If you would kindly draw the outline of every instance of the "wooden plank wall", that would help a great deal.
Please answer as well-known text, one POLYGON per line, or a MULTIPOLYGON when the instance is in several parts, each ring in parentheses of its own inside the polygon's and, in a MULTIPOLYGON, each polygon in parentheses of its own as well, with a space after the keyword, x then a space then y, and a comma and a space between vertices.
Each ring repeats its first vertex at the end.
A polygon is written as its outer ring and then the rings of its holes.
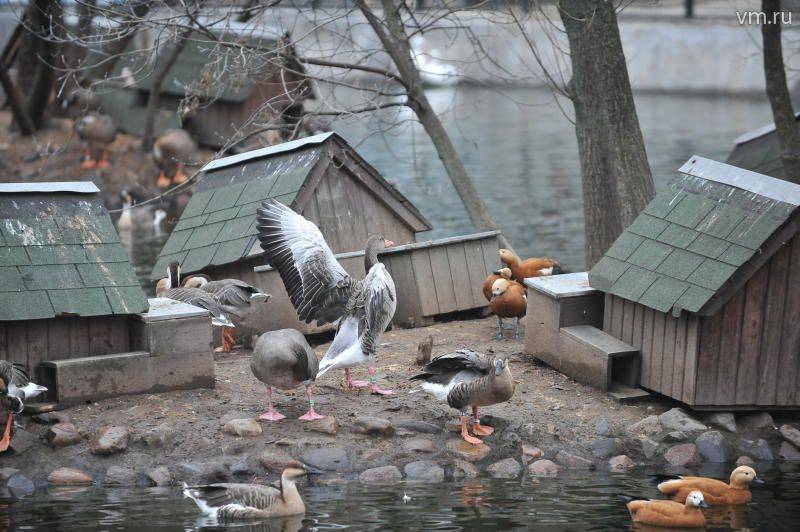
POLYGON ((415 233, 378 200, 366 189, 346 174, 343 170, 334 173, 329 169, 320 181, 313 196, 301 213, 317 225, 334 253, 341 253, 362 250, 369 235, 373 233, 380 234, 398 245, 415 242, 415 233))
POLYGON ((697 357, 699 326, 699 318, 684 313, 677 319, 672 316, 610 294, 605 294, 604 331, 621 340, 639 349, 641 354, 640 386, 690 404, 694 394, 694 388, 697 377, 697 357))
POLYGON ((800 240, 797 236, 776 252, 772 257, 717 314, 702 320, 697 364, 698 368, 694 404, 699 407, 763 408, 770 407, 800 407, 800 329, 797 325, 797 315, 800 310, 800 240))
POLYGON ((100 317, 62 317, 45 320, 34 320, 15 322, 0 322, 0 360, 5 360, 26 365, 32 376, 36 376, 39 363, 51 360, 59 360, 125 352, 130 351, 130 335, 129 318, 125 316, 102 316, 100 317))

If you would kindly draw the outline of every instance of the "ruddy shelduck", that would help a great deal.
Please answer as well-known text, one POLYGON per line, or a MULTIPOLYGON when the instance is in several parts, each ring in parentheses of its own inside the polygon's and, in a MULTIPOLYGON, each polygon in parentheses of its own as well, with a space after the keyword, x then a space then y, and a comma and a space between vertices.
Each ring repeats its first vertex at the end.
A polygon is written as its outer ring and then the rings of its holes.
POLYGON ((755 470, 748 466, 738 466, 731 474, 729 483, 715 479, 702 477, 659 475, 652 475, 652 479, 657 482, 657 487, 660 492, 671 497, 674 501, 683 502, 691 492, 697 490, 703 493, 705 501, 710 505, 738 505, 750 503, 752 497, 749 489, 750 483, 763 484, 762 480, 758 478, 755 470))
POLYGON ((624 501, 634 523, 667 528, 703 528, 706 524, 706 519, 700 508, 708 508, 708 504, 704 500, 703 494, 696 490, 689 493, 684 504, 667 500, 656 500, 624 496, 619 497, 624 501))
POLYGON ((522 283, 525 278, 545 276, 551 275, 560 271, 560 265, 556 260, 549 258, 531 258, 523 260, 513 251, 506 249, 499 249, 500 260, 512 271, 512 279, 522 283))

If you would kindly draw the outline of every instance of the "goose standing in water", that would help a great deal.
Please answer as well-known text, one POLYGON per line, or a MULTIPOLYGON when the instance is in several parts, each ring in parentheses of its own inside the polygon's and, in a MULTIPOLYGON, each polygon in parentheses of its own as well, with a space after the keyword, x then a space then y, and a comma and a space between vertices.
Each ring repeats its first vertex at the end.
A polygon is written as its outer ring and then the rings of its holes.
POLYGON ((20 414, 24 408, 24 401, 35 397, 47 391, 46 387, 38 385, 30 381, 28 374, 22 365, 9 362, 5 360, 0 360, 0 402, 7 413, 0 440, 0 452, 7 450, 9 446, 14 414, 20 414))
POLYGON ((85 152, 85 157, 80 166, 84 168, 105 168, 110 166, 108 158, 108 146, 116 140, 117 132, 117 127, 112 118, 108 115, 96 112, 91 112, 79 119, 75 124, 75 128, 80 138, 86 143, 85 152), (102 154, 98 159, 98 153, 102 154))
POLYGON ((422 380, 421 388, 460 412, 461 424, 461 435, 464 440, 472 444, 480 444, 481 440, 469 434, 467 424, 469 418, 467 407, 472 407, 472 429, 475 434, 487 436, 493 434, 493 428, 481 425, 478 416, 478 407, 491 405, 507 401, 514 395, 515 385, 507 360, 502 358, 491 358, 484 354, 465 349, 461 349, 452 353, 444 354, 435 358, 424 367, 422 373, 414 376, 409 380, 422 380))
MULTIPOLYGON (((183 281, 182 286, 192 288, 198 288, 212 295, 223 308, 236 327, 247 318, 255 309, 255 305, 266 303, 271 296, 257 288, 240 280, 232 279, 211 280, 208 276, 201 274, 196 274, 188 277, 183 281)), ((233 328, 225 327, 222 331, 222 347, 218 350, 222 352, 231 352, 235 342, 233 328)))
POLYGON ((319 364, 316 354, 306 340, 303 334, 294 329, 284 329, 265 333, 260 336, 255 345, 251 362, 251 369, 255 377, 266 385, 269 405, 267 412, 258 416, 261 421, 278 421, 286 417, 274 410, 272 399, 272 387, 284 390, 294 389, 299 385, 304 385, 310 409, 298 419, 305 420, 321 419, 325 417, 315 412, 311 387, 317 375, 319 364))
POLYGON ((282 473, 279 489, 269 485, 221 483, 188 487, 184 483, 183 496, 191 498, 204 514, 226 520, 242 520, 275 517, 283 517, 304 514, 306 509, 295 482, 310 473, 317 473, 318 471, 297 461, 290 461, 282 473))
POLYGON ((167 277, 158 281, 156 289, 156 293, 157 297, 163 297, 190 304, 208 310, 212 316, 212 324, 224 327, 235 327, 225 313, 221 305, 216 301, 212 295, 198 288, 190 288, 180 287, 180 266, 178 262, 172 261, 167 268, 167 277))
POLYGON ((370 386, 373 394, 387 395, 393 392, 378 387, 375 376, 375 354, 380 338, 394 315, 397 300, 394 282, 385 267, 377 258, 378 252, 394 244, 381 236, 373 235, 369 237, 365 251, 365 278, 359 281, 351 277, 337 261, 316 225, 275 200, 267 199, 258 211, 258 223, 259 237, 266 262, 278 271, 300 320, 310 323, 313 319, 320 325, 337 321, 338 327, 334 340, 320 363, 319 377, 331 369, 344 368, 347 387, 370 386), (351 380, 349 368, 365 363, 369 364, 370 383, 351 380))

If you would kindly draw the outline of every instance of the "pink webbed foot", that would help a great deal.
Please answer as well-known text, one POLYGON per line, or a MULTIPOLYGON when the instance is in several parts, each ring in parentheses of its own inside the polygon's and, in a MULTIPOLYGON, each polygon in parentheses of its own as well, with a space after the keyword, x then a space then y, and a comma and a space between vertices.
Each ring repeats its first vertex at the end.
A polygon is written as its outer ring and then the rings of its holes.
POLYGON ((478 435, 482 435, 486 436, 490 435, 494 432, 493 428, 489 426, 485 426, 478 423, 473 423, 472 428, 473 432, 478 435))
POLYGON ((379 388, 375 383, 371 387, 371 393, 374 395, 392 395, 395 393, 392 391, 379 388))
POLYGON ((285 416, 281 414, 273 409, 270 410, 260 415, 258 419, 262 421, 277 421, 285 419, 285 416))
POLYGON ((304 415, 299 417, 300 420, 313 420, 322 419, 326 417, 326 416, 316 413, 313 408, 310 408, 304 415))
POLYGON ((351 388, 360 388, 369 386, 371 384, 367 381, 359 380, 351 380, 347 385, 351 388))

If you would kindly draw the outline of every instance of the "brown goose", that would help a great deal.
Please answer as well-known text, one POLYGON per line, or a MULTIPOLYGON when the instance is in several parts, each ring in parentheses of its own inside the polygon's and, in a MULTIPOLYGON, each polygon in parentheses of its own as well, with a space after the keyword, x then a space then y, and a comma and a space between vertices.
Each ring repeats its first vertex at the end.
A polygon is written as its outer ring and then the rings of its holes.
POLYGON ((306 509, 295 482, 309 473, 319 472, 296 461, 290 461, 282 473, 279 489, 269 485, 221 483, 188 487, 184 484, 183 495, 193 500, 204 514, 226 520, 241 520, 274 517, 281 517, 304 514, 306 509))
POLYGON ((345 369, 345 382, 349 387, 370 385, 372 393, 384 395, 393 393, 377 386, 375 375, 375 352, 382 334, 389 324, 395 312, 397 299, 394 282, 383 264, 378 261, 377 252, 394 244, 381 236, 373 235, 369 237, 365 251, 365 278, 359 281, 351 277, 337 261, 316 225, 275 200, 267 198, 258 212, 259 237, 266 262, 278 271, 300 319, 308 323, 315 319, 318 325, 337 322, 338 326, 335 338, 320 363, 319 376, 332 369, 341 368, 345 369), (370 383, 350 379, 349 367, 369 363, 370 383))
POLYGON ((185 182, 187 178, 184 172, 185 163, 190 162, 197 149, 197 145, 187 132, 182 129, 171 129, 166 131, 154 141, 152 152, 154 159, 160 171, 157 181, 157 186, 164 188, 185 182))
POLYGON ((477 413, 478 407, 491 405, 504 402, 510 399, 514 394, 515 386, 507 360, 502 358, 492 358, 484 354, 465 349, 461 349, 454 352, 441 355, 433 359, 423 369, 423 373, 413 376, 410 380, 422 380, 421 388, 441 400, 446 400, 449 406, 460 411, 461 419, 461 434, 464 440, 473 444, 480 444, 481 440, 469 435, 467 427, 468 414, 466 409, 472 406, 472 430, 477 435, 492 435, 493 428, 481 425, 477 413))
POLYGON ((212 324, 224 327, 234 327, 234 325, 227 316, 222 307, 214 298, 212 295, 198 288, 188 288, 180 287, 180 263, 172 261, 167 268, 167 277, 158 281, 156 289, 156 293, 157 297, 163 297, 186 303, 208 310, 212 316, 212 324))
POLYGON ((272 387, 284 390, 294 389, 299 385, 305 385, 310 409, 299 419, 304 420, 320 419, 325 417, 314 412, 314 401, 312 397, 311 387, 317 375, 319 364, 316 354, 306 340, 303 334, 294 329, 284 329, 265 333, 260 336, 255 345, 251 362, 251 370, 255 377, 266 385, 269 405, 267 412, 258 418, 265 421, 278 421, 286 417, 274 410, 272 399, 272 387))
MULTIPOLYGON (((236 327, 249 316, 255 309, 254 305, 266 303, 271 296, 255 287, 237 279, 223 279, 214 281, 204 274, 197 274, 187 277, 182 283, 182 287, 198 288, 212 295, 231 319, 236 327)), ((234 344, 233 328, 223 328, 222 333, 222 343, 221 352, 230 352, 234 344)))
POLYGON ((91 168, 98 167, 102 168, 111 166, 108 160, 108 146, 116 140, 117 132, 117 127, 112 118, 108 115, 96 112, 91 112, 77 120, 75 127, 77 132, 80 137, 86 144, 84 160, 81 165, 84 168, 91 168), (98 158, 97 154, 101 152, 101 156, 98 158))

